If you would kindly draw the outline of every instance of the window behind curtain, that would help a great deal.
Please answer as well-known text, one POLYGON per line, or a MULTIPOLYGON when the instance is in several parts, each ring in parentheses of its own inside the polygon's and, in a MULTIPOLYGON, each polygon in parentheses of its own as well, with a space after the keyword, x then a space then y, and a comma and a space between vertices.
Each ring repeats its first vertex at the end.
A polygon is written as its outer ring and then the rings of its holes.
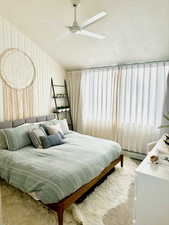
MULTIPOLYGON (((79 101, 78 107, 80 107, 80 121, 78 115, 78 122, 77 130, 84 133, 117 141, 126 149, 137 152, 145 153, 147 143, 158 138, 160 132, 158 127, 161 123, 162 114, 165 92, 167 87, 166 82, 169 69, 169 63, 149 63, 147 64, 140 64, 106 68, 86 70, 80 72, 79 87, 80 91, 78 95, 79 101)), ((77 96, 75 92, 71 94, 71 104, 74 105, 74 100, 75 98, 77 103, 77 96)), ((74 72, 68 74, 68 78, 71 82, 73 86, 73 79, 69 79, 73 76, 74 72)), ((76 120, 76 114, 73 119, 76 120)), ((76 80, 76 86, 77 84, 77 78, 76 80)))

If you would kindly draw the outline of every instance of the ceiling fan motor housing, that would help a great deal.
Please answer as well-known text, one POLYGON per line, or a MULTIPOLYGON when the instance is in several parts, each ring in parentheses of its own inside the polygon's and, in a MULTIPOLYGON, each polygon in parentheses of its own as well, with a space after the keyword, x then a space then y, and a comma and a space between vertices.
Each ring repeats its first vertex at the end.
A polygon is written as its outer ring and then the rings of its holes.
POLYGON ((69 26, 69 28, 71 32, 75 33, 81 30, 81 29, 79 25, 75 20, 73 24, 70 28, 69 26))
POLYGON ((74 7, 78 6, 80 4, 80 0, 71 0, 72 3, 74 7))

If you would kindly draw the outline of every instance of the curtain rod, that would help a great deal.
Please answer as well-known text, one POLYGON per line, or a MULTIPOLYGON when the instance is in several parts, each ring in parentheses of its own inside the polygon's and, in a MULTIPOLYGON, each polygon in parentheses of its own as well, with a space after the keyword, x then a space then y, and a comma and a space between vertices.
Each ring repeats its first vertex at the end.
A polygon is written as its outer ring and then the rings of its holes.
POLYGON ((127 66, 134 65, 143 64, 143 65, 147 64, 156 63, 164 63, 169 62, 169 59, 165 59, 167 60, 158 60, 143 62, 127 63, 118 64, 110 65, 101 66, 95 67, 87 67, 83 68, 71 69, 66 70, 66 72, 79 71, 85 70, 96 69, 112 68, 117 67, 127 66))

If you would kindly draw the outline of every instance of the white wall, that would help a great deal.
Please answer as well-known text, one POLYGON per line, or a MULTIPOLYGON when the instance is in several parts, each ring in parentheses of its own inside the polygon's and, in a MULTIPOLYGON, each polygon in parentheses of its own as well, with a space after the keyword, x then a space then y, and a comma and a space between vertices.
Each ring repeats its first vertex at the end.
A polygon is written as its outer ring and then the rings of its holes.
MULTIPOLYGON (((52 103, 50 82, 50 78, 53 77, 56 83, 63 83, 65 73, 62 67, 55 61, 44 52, 32 41, 22 33, 15 28, 14 26, 4 19, 5 18, 0 17, 0 54, 2 54, 6 49, 11 48, 17 48, 25 52, 30 56, 33 61, 35 65, 36 71, 36 79, 34 83, 34 97, 33 101, 34 103, 33 108, 34 112, 34 116, 43 115, 48 114, 51 110, 52 103)), ((3 96, 2 81, 0 77, 0 120, 4 120, 3 109, 3 96)), ((18 64, 19 67, 19 61, 18 64)))

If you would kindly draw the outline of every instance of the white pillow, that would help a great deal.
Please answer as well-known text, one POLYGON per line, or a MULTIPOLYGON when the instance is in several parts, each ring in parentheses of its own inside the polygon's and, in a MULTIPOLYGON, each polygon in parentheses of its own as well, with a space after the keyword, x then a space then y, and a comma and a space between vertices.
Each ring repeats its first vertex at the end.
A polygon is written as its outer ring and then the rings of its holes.
POLYGON ((69 129, 68 124, 66 119, 61 120, 57 120, 55 119, 51 121, 52 123, 56 125, 56 124, 60 124, 60 126, 62 130, 63 133, 65 134, 69 133, 69 129))
POLYGON ((68 124, 66 119, 62 119, 64 120, 59 120, 60 125, 64 134, 65 134, 69 133, 69 129, 68 124))

